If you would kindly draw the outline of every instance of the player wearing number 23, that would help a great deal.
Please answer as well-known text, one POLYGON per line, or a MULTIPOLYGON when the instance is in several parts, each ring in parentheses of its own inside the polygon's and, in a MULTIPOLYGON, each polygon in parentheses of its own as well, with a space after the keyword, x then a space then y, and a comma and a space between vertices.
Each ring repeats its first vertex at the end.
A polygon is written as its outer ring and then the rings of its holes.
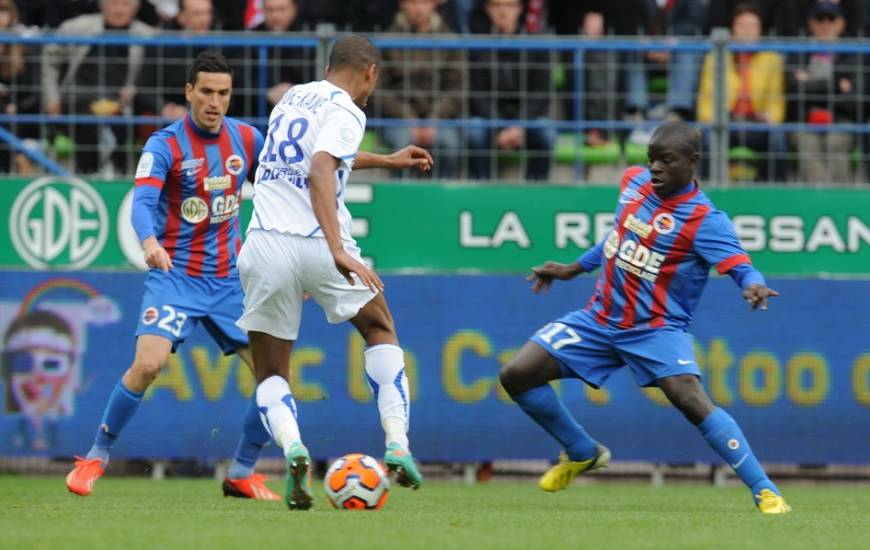
MULTIPOLYGON (((116 439, 136 412, 146 391, 170 356, 201 322, 225 354, 238 353, 244 362, 252 366, 247 335, 234 324, 244 305, 236 262, 240 246, 239 208, 243 181, 253 176, 264 140, 259 130, 225 116, 232 94, 232 70, 225 58, 216 52, 203 52, 194 60, 185 89, 191 114, 154 133, 145 145, 136 171, 132 223, 144 248, 146 264, 151 268, 144 283, 146 288, 138 318, 135 360, 111 393, 91 449, 66 479, 69 490, 83 496, 90 494, 95 481, 103 474, 116 439)), ((269 436, 261 424, 254 404, 250 402, 241 439, 223 489, 226 495, 263 499, 278 499, 252 470, 258 455, 269 436)))

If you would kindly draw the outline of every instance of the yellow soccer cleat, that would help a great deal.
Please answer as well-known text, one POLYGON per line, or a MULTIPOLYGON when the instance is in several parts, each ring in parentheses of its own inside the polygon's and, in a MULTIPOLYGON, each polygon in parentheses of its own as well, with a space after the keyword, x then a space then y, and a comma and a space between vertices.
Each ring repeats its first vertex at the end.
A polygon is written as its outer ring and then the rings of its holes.
POLYGON ((791 512, 791 508, 786 502, 782 496, 775 493, 769 489, 762 489, 758 495, 755 495, 756 504, 759 510, 763 514, 783 514, 791 512))
POLYGON ((608 448, 598 443, 595 457, 582 461, 571 461, 564 452, 560 453, 560 459, 559 463, 549 469, 539 480, 539 487, 544 491, 553 492, 565 489, 569 486, 576 476, 584 472, 592 470, 601 469, 607 467, 611 458, 611 454, 608 448))

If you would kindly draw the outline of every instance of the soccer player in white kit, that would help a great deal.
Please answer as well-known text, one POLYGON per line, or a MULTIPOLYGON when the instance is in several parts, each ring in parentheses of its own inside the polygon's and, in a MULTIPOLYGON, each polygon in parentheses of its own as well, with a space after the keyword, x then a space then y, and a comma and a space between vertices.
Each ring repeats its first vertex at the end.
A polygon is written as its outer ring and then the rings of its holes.
POLYGON ((287 379, 290 354, 299 330, 304 292, 309 294, 325 312, 330 324, 349 320, 366 340, 365 370, 376 399, 386 438, 385 464, 402 485, 418 488, 422 479, 409 449, 407 433, 409 425, 409 393, 403 358, 380 278, 361 261, 360 251, 351 235, 351 217, 344 203, 344 192, 351 170, 370 167, 431 169, 433 161, 427 151, 411 145, 389 156, 358 152, 367 120, 362 110, 376 85, 379 59, 377 49, 364 36, 352 35, 339 39, 331 52, 325 80, 294 86, 273 109, 255 180, 254 213, 238 260, 245 310, 237 325, 248 332, 257 380, 256 399, 264 424, 287 458, 285 501, 290 509, 309 509, 313 503, 310 479, 310 455, 303 444, 296 418, 296 406, 287 379))

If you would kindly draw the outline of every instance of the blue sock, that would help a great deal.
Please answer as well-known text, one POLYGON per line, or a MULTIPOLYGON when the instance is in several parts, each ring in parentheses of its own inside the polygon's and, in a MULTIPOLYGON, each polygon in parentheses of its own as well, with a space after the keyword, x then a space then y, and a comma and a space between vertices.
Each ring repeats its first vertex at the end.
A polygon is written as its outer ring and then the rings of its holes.
POLYGON ((93 445, 88 453, 87 458, 99 458, 103 463, 104 467, 108 464, 110 451, 116 439, 128 422, 135 414, 142 400, 143 394, 130 391, 124 384, 122 379, 116 385, 111 393, 102 417, 93 445))
POLYGON ((768 477, 753 453, 742 431, 734 419, 723 409, 717 408, 697 426, 708 443, 734 470, 746 486, 756 495, 763 489, 767 488, 779 495, 779 490, 768 477))
POLYGON ((589 436, 582 426, 578 424, 548 383, 512 397, 514 401, 536 422, 542 427, 562 445, 571 460, 578 461, 586 460, 596 455, 596 441, 589 436))
POLYGON ((245 413, 242 435, 237 446, 233 460, 228 471, 227 477, 231 479, 241 479, 249 477, 253 474, 256 462, 264 446, 270 439, 270 435, 262 423, 257 406, 255 394, 251 399, 245 413))

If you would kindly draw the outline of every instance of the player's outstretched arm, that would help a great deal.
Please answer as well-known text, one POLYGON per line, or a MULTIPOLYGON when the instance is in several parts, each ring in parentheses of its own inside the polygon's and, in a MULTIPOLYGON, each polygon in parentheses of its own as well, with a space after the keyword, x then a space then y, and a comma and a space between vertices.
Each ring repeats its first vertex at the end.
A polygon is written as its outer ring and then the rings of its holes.
POLYGON ((428 151, 420 147, 413 145, 409 145, 402 149, 387 155, 359 151, 354 161, 354 169, 381 168, 395 170, 399 170, 407 168, 414 168, 424 172, 431 170, 434 160, 428 151))
POLYGON ((337 213, 335 173, 339 164, 339 160, 330 154, 320 150, 314 155, 309 172, 310 195, 313 211, 328 244, 338 270, 352 286, 356 284, 351 274, 356 274, 364 285, 368 286, 373 292, 383 292, 384 285, 376 273, 354 258, 344 250, 340 234, 340 229, 337 213))
POLYGON ((761 310, 766 310, 768 305, 768 297, 776 297, 780 295, 778 292, 762 284, 756 283, 748 285, 742 292, 743 297, 751 307, 754 310, 760 307, 761 310))
POLYGON ((569 280, 584 272, 583 267, 577 262, 565 264, 549 261, 542 265, 532 268, 532 274, 527 277, 527 280, 532 281, 532 291, 536 293, 546 293, 549 289, 555 279, 562 280, 569 280))

